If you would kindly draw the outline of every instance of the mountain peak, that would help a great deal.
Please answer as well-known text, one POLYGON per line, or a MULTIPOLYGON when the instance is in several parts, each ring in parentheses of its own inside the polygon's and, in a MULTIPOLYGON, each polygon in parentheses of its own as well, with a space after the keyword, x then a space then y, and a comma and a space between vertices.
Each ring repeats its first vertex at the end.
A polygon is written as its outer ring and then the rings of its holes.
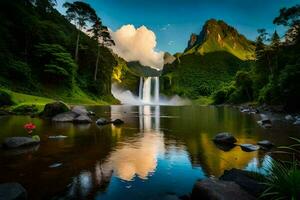
POLYGON ((187 48, 185 50, 184 54, 197 53, 203 54, 211 52, 220 51, 226 51, 230 53, 243 60, 252 59, 254 58, 254 46, 252 42, 246 39, 243 35, 239 34, 237 30, 231 26, 227 24, 222 20, 211 19, 206 21, 202 28, 201 32, 198 34, 192 33, 188 42, 187 48))

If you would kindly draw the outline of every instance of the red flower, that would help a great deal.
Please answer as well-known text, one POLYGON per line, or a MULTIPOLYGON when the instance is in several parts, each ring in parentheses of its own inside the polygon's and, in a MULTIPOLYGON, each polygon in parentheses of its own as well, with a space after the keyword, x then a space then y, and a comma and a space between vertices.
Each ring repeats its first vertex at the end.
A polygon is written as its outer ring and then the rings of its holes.
POLYGON ((34 124, 30 122, 31 123, 28 123, 24 125, 24 128, 30 135, 32 132, 36 127, 36 125, 34 125, 34 124))

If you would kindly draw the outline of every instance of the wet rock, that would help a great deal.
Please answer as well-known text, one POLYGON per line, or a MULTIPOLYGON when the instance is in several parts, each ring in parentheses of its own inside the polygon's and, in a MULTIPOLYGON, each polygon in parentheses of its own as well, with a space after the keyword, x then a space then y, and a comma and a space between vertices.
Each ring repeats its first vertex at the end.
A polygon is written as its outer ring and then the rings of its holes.
POLYGON ((88 115, 88 112, 84 106, 75 106, 72 108, 72 112, 76 113, 78 115, 88 115))
POLYGON ((225 152, 228 152, 229 151, 237 145, 233 144, 227 144, 215 143, 216 147, 221 150, 225 152))
POLYGON ((222 133, 217 134, 213 140, 215 143, 224 144, 232 145, 236 142, 237 142, 236 138, 233 137, 230 133, 224 132, 222 133))
POLYGON ((300 125, 300 119, 298 119, 292 124, 296 125, 300 125))
POLYGON ((54 136, 50 136, 47 138, 52 139, 64 139, 68 137, 64 135, 56 135, 54 136))
POLYGON ((70 110, 69 108, 64 102, 60 101, 56 101, 56 102, 49 103, 45 105, 43 112, 41 113, 41 117, 46 118, 51 118, 61 113, 62 113, 66 112, 70 110))
POLYGON ((242 150, 246 152, 250 152, 259 150, 259 146, 251 144, 241 144, 240 146, 242 150))
POLYGON ((62 113, 57 115, 52 118, 52 121, 55 122, 73 122, 73 120, 79 115, 71 111, 68 112, 62 113))
POLYGON ((81 115, 77 117, 72 121, 75 123, 79 123, 77 124, 81 123, 80 124, 86 123, 84 124, 89 123, 91 123, 93 121, 86 115, 81 115))
POLYGON ((270 119, 266 118, 264 119, 263 119, 259 121, 258 120, 258 124, 262 126, 264 128, 271 128, 272 127, 272 123, 270 119))
POLYGON ((234 169, 229 170, 225 170, 224 173, 219 179, 225 181, 230 181, 234 182, 239 185, 239 186, 250 194, 256 197, 258 197, 261 195, 265 188, 265 186, 252 178, 250 175, 251 172, 249 172, 233 168, 234 169))
POLYGON ((39 111, 38 110, 37 106, 33 104, 34 105, 21 105, 14 108, 13 108, 12 112, 15 114, 20 115, 30 115, 35 114, 39 111))
POLYGON ((255 198, 242 189, 239 185, 234 182, 218 180, 213 178, 209 178, 201 181, 197 181, 195 185, 194 186, 191 197, 192 200, 197 200, 201 199, 210 200, 242 200, 240 199, 247 200, 254 200, 255 198))
POLYGON ((103 118, 99 118, 96 122, 97 125, 105 125, 110 123, 107 119, 103 118))
POLYGON ((88 111, 88 115, 93 116, 97 115, 94 113, 96 112, 91 111, 88 111))
POLYGON ((55 163, 53 164, 52 164, 48 167, 51 168, 56 168, 62 166, 62 163, 55 163))
POLYGON ((26 200, 27 198, 27 193, 23 186, 18 183, 14 182, 10 182, 12 183, 6 183, 0 184, 0 200, 26 200))
POLYGON ((290 115, 286 115, 285 118, 285 120, 292 121, 294 118, 290 115))
POLYGON ((7 111, 5 110, 4 110, 0 110, 0 116, 7 115, 11 114, 7 111))
POLYGON ((120 125, 124 123, 124 121, 120 119, 115 119, 115 120, 111 122, 115 125, 120 125))
POLYGON ((271 148, 275 145, 273 143, 267 140, 263 140, 256 143, 262 147, 267 148, 271 148))
POLYGON ((23 147, 27 146, 36 145, 40 143, 40 140, 38 139, 34 139, 30 137, 10 137, 5 139, 2 145, 5 148, 16 148, 23 147))

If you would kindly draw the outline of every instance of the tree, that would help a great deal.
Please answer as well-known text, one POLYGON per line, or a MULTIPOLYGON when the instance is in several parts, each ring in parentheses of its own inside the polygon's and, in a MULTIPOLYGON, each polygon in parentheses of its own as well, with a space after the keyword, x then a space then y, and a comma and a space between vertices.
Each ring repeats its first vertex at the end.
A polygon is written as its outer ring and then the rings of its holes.
POLYGON ((273 23, 277 25, 281 25, 289 27, 288 31, 287 31, 285 36, 286 38, 286 42, 289 44, 293 44, 299 40, 300 36, 300 6, 299 4, 289 8, 284 8, 280 9, 280 15, 273 20, 273 23))
POLYGON ((40 13, 45 14, 43 13, 51 12, 52 9, 53 11, 53 8, 56 4, 56 0, 35 0, 34 3, 40 13))
POLYGON ((95 10, 88 4, 83 2, 77 1, 76 1, 72 3, 66 2, 63 6, 67 9, 66 11, 66 15, 67 19, 71 22, 74 22, 78 30, 76 43, 75 54, 75 61, 78 61, 78 50, 79 46, 80 34, 82 31, 82 30, 86 28, 87 24, 87 22, 93 23, 94 22, 97 20, 97 16, 95 10))
POLYGON ((277 32, 278 31, 275 31, 272 36, 271 39, 271 47, 275 50, 277 50, 279 47, 281 43, 280 38, 277 32))
POLYGON ((100 46, 108 46, 115 45, 114 41, 112 40, 109 32, 107 27, 102 25, 101 19, 98 16, 92 27, 93 28, 88 31, 91 31, 93 35, 92 38, 97 41, 97 57, 95 65, 94 78, 95 82, 97 80, 97 76, 98 68, 100 53, 100 46))

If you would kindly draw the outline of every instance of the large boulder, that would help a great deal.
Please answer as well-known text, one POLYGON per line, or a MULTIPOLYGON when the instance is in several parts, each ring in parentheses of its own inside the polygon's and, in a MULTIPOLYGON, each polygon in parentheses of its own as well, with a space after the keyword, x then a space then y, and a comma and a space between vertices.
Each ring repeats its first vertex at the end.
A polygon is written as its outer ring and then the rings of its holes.
POLYGON ((41 117, 47 118, 51 118, 59 114, 66 112, 70 110, 68 106, 64 103, 61 101, 57 101, 55 102, 49 103, 45 105, 43 112, 41 113, 41 117))
POLYGON ((91 123, 93 121, 86 115, 81 115, 77 117, 73 120, 74 123, 81 124, 91 123))
POLYGON ((259 197, 265 189, 265 186, 261 183, 255 180, 250 176, 251 172, 248 172, 243 170, 232 168, 234 169, 229 170, 225 170, 224 173, 219 179, 225 181, 230 181, 234 182, 239 185, 239 186, 250 194, 256 197, 259 197))
POLYGON ((10 183, 6 183, 0 184, 0 200, 26 200, 27 198, 27 193, 25 189, 18 183, 12 182, 10 183))
POLYGON ((78 117, 78 114, 75 113, 71 111, 67 111, 69 112, 65 112, 57 115, 52 118, 52 121, 55 122, 73 122, 76 117, 78 117))
POLYGON ((236 138, 233 137, 230 133, 224 132, 222 133, 220 133, 215 136, 213 140, 215 143, 224 144, 232 145, 237 142, 236 138))
POLYGON ((240 144, 241 149, 246 152, 250 152, 259 150, 259 146, 258 145, 248 144, 240 144))
POLYGON ((72 112, 73 112, 79 115, 88 115, 89 113, 84 106, 75 106, 72 108, 72 112))
POLYGON ((40 143, 40 138, 34 139, 31 137, 10 137, 5 139, 2 145, 5 148, 16 148, 23 147, 27 146, 36 145, 40 143))
POLYGON ((197 181, 195 185, 194 186, 191 197, 192 200, 197 200, 201 199, 210 200, 242 200, 240 199, 247 200, 254 200, 255 198, 242 189, 239 185, 234 182, 218 180, 213 178, 209 178, 201 181, 197 181))

